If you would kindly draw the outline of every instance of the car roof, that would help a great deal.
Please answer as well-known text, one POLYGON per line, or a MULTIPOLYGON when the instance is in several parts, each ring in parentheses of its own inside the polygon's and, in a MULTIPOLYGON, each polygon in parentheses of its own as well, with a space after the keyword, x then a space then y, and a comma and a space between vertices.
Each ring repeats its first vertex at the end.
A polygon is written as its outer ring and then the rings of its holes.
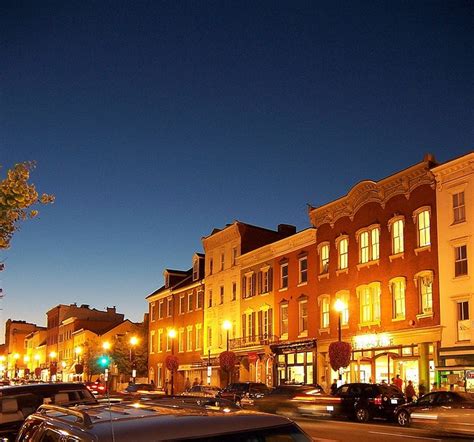
POLYGON ((13 394, 17 394, 26 392, 31 393, 38 393, 56 391, 72 390, 76 390, 87 389, 85 385, 81 383, 41 383, 37 384, 17 385, 4 386, 0 390, 0 397, 13 394))
POLYGON ((133 403, 125 403, 110 405, 79 406, 72 409, 54 406, 41 406, 39 412, 32 416, 40 416, 51 424, 52 420, 59 423, 58 427, 78 427, 81 432, 85 432, 104 442, 111 440, 111 427, 113 424, 114 441, 120 441, 133 440, 137 441, 168 440, 191 437, 201 437, 212 436, 241 431, 277 427, 292 424, 290 420, 284 417, 276 415, 243 410, 234 411, 225 409, 191 406, 184 407, 175 405, 165 406, 157 402, 144 405, 133 403))

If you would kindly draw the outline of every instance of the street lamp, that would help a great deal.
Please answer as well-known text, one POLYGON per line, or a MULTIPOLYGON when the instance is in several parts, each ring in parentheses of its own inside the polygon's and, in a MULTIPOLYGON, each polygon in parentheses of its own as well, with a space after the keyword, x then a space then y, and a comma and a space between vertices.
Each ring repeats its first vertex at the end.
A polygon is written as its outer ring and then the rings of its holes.
POLYGON ((138 339, 136 336, 132 336, 129 341, 130 345, 130 357, 131 371, 132 383, 135 384, 136 375, 135 356, 135 347, 138 343, 138 339))
MULTIPOLYGON (((168 330, 168 336, 171 340, 171 350, 173 357, 174 355, 174 339, 176 336, 176 330, 172 328, 168 330)), ((173 397, 174 393, 174 370, 171 370, 171 394, 173 397)))
POLYGON ((335 302, 334 307, 335 309, 338 313, 338 340, 341 341, 341 322, 342 312, 345 310, 346 306, 344 302, 340 299, 337 299, 335 302))
POLYGON ((56 363, 54 360, 56 358, 57 354, 55 351, 53 351, 49 354, 50 360, 50 380, 53 381, 53 370, 54 372, 54 378, 56 375, 57 370, 56 363))
POLYGON ((226 350, 228 353, 229 349, 229 331, 230 331, 232 327, 232 323, 228 320, 225 320, 222 325, 223 329, 226 330, 226 350))

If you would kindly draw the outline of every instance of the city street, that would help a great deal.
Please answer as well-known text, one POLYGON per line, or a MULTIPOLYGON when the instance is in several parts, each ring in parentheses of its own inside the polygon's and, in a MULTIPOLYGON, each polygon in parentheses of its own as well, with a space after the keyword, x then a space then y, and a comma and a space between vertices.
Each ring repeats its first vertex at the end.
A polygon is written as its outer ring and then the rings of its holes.
POLYGON ((318 441, 339 441, 362 442, 393 442, 405 440, 410 442, 425 441, 425 442, 452 441, 462 442, 473 440, 468 438, 456 438, 442 437, 438 435, 434 435, 425 430, 410 428, 402 428, 393 423, 379 422, 375 422, 364 424, 349 421, 303 418, 294 419, 307 433, 318 441))

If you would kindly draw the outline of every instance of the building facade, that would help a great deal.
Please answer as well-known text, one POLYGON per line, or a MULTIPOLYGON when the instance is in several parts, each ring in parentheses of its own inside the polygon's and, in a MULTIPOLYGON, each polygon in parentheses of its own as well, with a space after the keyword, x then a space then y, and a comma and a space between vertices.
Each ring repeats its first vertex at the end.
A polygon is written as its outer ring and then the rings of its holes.
POLYGON ((445 163, 433 169, 437 184, 437 203, 439 255, 439 272, 441 312, 441 325, 443 329, 439 361, 437 368, 441 385, 447 388, 465 387, 470 391, 474 391, 474 328, 471 323, 474 316, 474 237, 474 152, 445 163))

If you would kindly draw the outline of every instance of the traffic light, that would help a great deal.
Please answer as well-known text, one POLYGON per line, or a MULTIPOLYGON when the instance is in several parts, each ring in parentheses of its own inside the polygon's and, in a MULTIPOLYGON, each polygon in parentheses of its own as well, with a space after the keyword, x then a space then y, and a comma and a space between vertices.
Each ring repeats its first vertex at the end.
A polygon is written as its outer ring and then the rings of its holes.
POLYGON ((110 358, 107 356, 101 356, 98 361, 99 365, 103 368, 108 368, 110 363, 110 358))

